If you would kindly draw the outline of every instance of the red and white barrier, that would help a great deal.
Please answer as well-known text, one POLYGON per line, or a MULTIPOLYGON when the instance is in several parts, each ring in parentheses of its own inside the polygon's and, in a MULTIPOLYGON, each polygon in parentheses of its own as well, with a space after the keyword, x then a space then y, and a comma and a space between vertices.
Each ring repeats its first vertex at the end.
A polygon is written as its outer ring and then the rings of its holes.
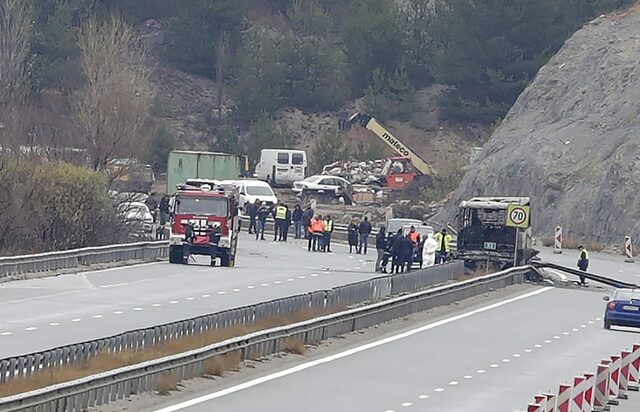
POLYGON ((630 361, 629 378, 629 389, 635 391, 639 391, 640 367, 640 344, 634 344, 632 348, 632 352, 630 361))
POLYGON ((528 404, 527 412, 545 412, 542 410, 542 406, 538 404, 528 404))
POLYGON ((547 399, 545 395, 539 394, 541 395, 535 395, 533 404, 541 405, 540 406, 540 412, 548 412, 546 402, 547 404, 547 399))
POLYGON ((631 238, 630 236, 625 236, 625 253, 626 259, 625 257, 625 262, 630 263, 634 263, 633 252, 633 248, 631 238))
POLYGON ((609 365, 609 378, 607 386, 608 386, 608 396, 607 405, 616 405, 620 404, 617 398, 619 388, 618 383, 618 378, 616 377, 615 383, 616 381, 615 387, 612 387, 613 383, 613 379, 614 367, 613 363, 611 359, 603 359, 600 364, 609 365))
POLYGON ((612 368, 611 375, 610 394, 617 399, 626 399, 626 394, 620 390, 620 376, 621 368, 622 364, 620 355, 610 355, 612 368))
POLYGON ((620 382, 620 391, 625 394, 626 394, 628 390, 629 376, 630 363, 631 357, 631 352, 624 349, 621 353, 621 359, 620 382))
POLYGON ((570 412, 571 394, 571 386, 564 384, 560 384, 558 394, 556 412, 570 412))
POLYGON ((549 412, 556 412, 556 396, 555 394, 547 393, 542 394, 546 397, 546 411, 549 412))
POLYGON ((553 253, 556 254, 561 254, 562 252, 562 227, 560 226, 556 226, 555 230, 554 239, 554 248, 553 253))
POLYGON ((597 368, 596 381, 594 391, 593 410, 598 412, 607 411, 611 408, 607 405, 609 398, 609 390, 608 386, 610 377, 609 369, 610 370, 609 366, 604 364, 599 364, 597 368))
POLYGON ((585 386, 583 407, 582 412, 591 412, 593 405, 593 394, 595 383, 595 374, 588 372, 584 374, 585 380, 585 386))
POLYGON ((575 376, 574 380, 571 398, 571 405, 570 412, 583 412, 584 394, 585 389, 584 384, 586 380, 583 376, 575 376))

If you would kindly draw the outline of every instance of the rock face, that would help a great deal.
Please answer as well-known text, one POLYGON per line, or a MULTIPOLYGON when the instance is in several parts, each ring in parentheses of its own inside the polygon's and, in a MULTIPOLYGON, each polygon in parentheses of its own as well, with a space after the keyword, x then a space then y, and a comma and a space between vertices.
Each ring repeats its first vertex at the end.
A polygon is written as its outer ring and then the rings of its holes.
POLYGON ((640 235, 640 111, 640 10, 636 8, 622 13, 601 17, 589 23, 568 40, 564 46, 540 71, 530 86, 524 91, 482 151, 477 162, 471 166, 447 208, 438 217, 453 221, 460 200, 479 195, 519 195, 532 197, 534 232, 551 237, 555 225, 563 225, 565 237, 610 243, 621 242, 624 235, 631 235, 637 240, 640 235))

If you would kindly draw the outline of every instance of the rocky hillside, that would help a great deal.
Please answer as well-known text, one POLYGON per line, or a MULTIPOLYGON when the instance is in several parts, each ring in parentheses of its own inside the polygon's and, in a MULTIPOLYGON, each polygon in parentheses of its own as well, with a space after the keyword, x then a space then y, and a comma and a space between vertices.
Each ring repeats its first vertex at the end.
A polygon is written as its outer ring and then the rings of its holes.
POLYGON ((448 208, 440 217, 452 219, 459 200, 478 195, 524 195, 532 198, 535 231, 550 236, 555 225, 563 225, 567 237, 619 243, 624 235, 640 236, 640 108, 640 46, 640 7, 634 7, 624 12, 601 17, 589 23, 570 38, 562 48, 540 71, 528 88, 522 93, 480 155, 481 160, 468 171, 448 208))

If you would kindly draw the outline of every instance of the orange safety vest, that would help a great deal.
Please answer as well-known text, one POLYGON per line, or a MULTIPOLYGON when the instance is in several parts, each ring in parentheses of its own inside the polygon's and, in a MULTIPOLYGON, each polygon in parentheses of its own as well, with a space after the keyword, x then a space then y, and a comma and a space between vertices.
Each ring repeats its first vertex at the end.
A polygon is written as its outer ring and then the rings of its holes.
POLYGON ((311 223, 310 230, 310 232, 315 233, 323 233, 324 231, 324 221, 316 219, 313 219, 311 223))
POLYGON ((409 238, 415 245, 418 241, 419 235, 419 232, 416 231, 414 232, 409 232, 409 238))

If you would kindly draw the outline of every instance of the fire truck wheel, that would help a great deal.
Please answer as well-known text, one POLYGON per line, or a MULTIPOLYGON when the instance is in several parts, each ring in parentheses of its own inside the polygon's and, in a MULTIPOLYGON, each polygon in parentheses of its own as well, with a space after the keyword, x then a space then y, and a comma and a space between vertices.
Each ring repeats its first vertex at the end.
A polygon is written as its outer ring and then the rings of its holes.
POLYGON ((169 254, 169 262, 172 264, 179 264, 183 263, 183 253, 181 248, 175 247, 170 247, 169 254))
POLYGON ((235 257, 231 257, 228 253, 226 253, 221 256, 221 266, 226 267, 233 267, 235 264, 235 257))

